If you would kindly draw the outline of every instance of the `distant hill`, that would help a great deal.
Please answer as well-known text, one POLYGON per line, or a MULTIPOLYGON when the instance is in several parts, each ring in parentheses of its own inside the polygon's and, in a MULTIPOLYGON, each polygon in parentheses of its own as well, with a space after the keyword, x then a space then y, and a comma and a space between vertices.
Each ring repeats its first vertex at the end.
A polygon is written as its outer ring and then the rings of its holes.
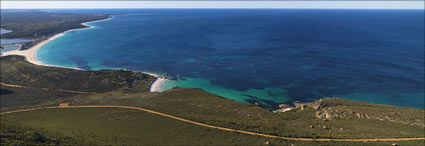
POLYGON ((81 24, 81 23, 98 20, 106 19, 110 17, 109 15, 101 14, 82 14, 60 13, 49 13, 38 10, 1 10, 1 28, 4 29, 11 30, 12 32, 0 35, 2 39, 6 39, 23 38, 32 39, 35 41, 31 42, 24 43, 22 49, 24 50, 29 48, 33 45, 50 36, 72 29, 83 28, 88 27, 81 24))

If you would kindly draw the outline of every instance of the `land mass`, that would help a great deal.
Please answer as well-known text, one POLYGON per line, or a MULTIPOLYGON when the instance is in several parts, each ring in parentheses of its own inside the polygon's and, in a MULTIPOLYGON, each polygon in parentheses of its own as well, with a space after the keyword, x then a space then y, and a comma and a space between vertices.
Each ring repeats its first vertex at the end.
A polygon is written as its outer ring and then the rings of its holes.
POLYGON ((34 41, 23 43, 20 50, 24 50, 28 49, 37 44, 49 38, 54 35, 62 33, 68 30, 85 28, 89 27, 81 23, 99 20, 107 19, 111 17, 111 15, 103 14, 65 13, 51 13, 45 12, 38 10, 23 10, 19 11, 11 10, 2 10, 1 19, 1 28, 6 29, 12 31, 1 35, 1 39, 10 39, 21 38, 30 39, 34 41))

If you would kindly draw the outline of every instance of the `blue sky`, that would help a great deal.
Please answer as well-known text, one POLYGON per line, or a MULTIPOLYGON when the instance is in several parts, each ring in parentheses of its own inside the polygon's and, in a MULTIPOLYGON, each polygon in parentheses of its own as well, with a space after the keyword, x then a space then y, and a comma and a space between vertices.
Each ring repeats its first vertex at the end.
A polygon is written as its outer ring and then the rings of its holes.
POLYGON ((328 8, 351 9, 424 9, 424 1, 5 1, 1 0, 1 9, 22 8, 328 8))

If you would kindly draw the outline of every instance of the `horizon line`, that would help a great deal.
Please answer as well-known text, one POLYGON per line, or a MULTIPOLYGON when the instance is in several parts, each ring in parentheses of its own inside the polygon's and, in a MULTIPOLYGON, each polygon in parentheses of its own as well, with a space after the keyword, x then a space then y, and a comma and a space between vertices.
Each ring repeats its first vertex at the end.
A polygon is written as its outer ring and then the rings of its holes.
POLYGON ((175 9, 425 9, 424 5, 424 1, 211 1, 205 0, 207 1, 1 1, 1 9, 78 9, 82 8, 91 9, 168 9, 166 8, 175 9))
POLYGON ((236 8, 238 7, 232 8, 173 8, 169 7, 171 8, 0 8, 0 10, 7 10, 5 9, 14 10, 36 10, 55 9, 348 9, 361 9, 378 10, 383 10, 387 9, 394 10, 425 10, 425 8, 253 8, 236 8))

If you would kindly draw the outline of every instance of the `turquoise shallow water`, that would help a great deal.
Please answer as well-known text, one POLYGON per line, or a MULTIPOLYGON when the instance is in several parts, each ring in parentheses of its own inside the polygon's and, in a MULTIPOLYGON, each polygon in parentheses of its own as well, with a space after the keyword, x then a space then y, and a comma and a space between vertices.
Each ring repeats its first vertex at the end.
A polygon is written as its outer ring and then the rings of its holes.
MULTIPOLYGON (((171 79, 162 86, 163 90, 177 86, 188 88, 199 88, 240 102, 259 103, 268 108, 275 108, 277 104, 298 101, 309 101, 324 97, 336 97, 402 106, 424 108, 424 11, 420 10, 319 10, 255 9, 236 10, 226 9, 178 9, 135 9, 131 10, 79 10, 78 12, 123 14, 106 21, 90 23, 95 28, 71 32, 47 44, 40 49, 37 56, 43 63, 68 67, 77 67, 83 69, 107 69, 122 68, 137 71, 144 71, 166 75, 171 79)), ((55 10, 62 12, 77 12, 74 10, 55 10)))
MULTIPOLYGON (((203 78, 186 78, 183 80, 168 80, 161 86, 161 90, 164 91, 174 87, 195 88, 202 87, 202 89, 212 93, 218 94, 225 97, 241 102, 246 102, 244 98, 239 97, 249 96, 256 97, 254 98, 261 97, 263 100, 262 104, 268 104, 266 100, 268 100, 279 103, 284 103, 292 100, 288 97, 286 88, 278 87, 271 87, 260 89, 251 89, 244 91, 237 90, 229 88, 226 88, 222 86, 212 84, 210 80, 203 78)), ((274 103, 269 103, 272 104, 274 103)))

